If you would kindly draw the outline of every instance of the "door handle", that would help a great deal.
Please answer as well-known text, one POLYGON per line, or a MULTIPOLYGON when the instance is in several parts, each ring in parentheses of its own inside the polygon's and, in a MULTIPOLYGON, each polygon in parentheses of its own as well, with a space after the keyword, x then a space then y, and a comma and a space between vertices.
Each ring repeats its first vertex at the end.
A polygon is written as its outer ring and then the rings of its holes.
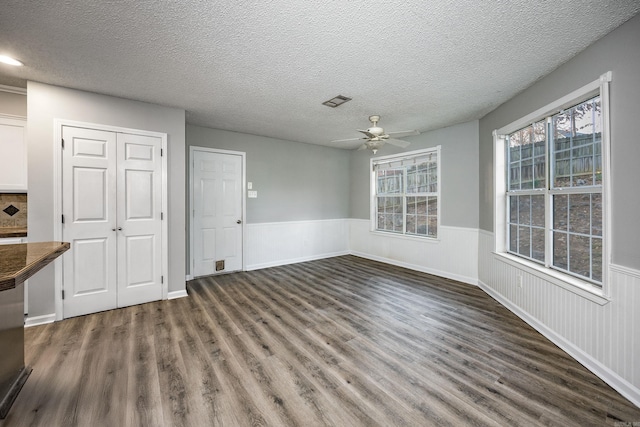
POLYGON ((240 219, 236 221, 237 224, 241 224, 242 223, 242 219, 241 221, 240 219))
MULTIPOLYGON (((117 230, 120 231, 122 230, 122 227, 118 227, 117 230)), ((112 228, 112 231, 116 231, 116 228, 112 228)))

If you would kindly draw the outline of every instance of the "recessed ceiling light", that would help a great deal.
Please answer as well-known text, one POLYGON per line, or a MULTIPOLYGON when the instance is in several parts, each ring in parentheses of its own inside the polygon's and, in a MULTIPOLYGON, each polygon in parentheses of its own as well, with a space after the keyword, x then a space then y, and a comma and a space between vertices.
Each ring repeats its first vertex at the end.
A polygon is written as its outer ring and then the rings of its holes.
POLYGON ((352 99, 342 95, 339 95, 329 100, 322 103, 324 105, 334 108, 352 99))
POLYGON ((11 57, 3 55, 0 55, 0 62, 10 65, 17 66, 22 66, 25 65, 21 62, 11 57))

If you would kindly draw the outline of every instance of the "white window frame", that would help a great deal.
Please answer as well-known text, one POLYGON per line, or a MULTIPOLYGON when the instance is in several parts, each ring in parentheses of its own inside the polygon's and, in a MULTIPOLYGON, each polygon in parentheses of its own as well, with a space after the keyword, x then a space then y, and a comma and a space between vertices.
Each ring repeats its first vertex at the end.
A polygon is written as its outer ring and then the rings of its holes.
POLYGON ((425 149, 417 150, 391 155, 370 158, 370 232, 386 236, 433 241, 439 241, 441 229, 441 147, 440 145, 425 149), (424 156, 434 152, 437 157, 437 190, 435 194, 437 198, 437 233, 435 237, 426 235, 406 234, 406 204, 403 202, 403 229, 402 233, 377 229, 376 192, 377 184, 377 180, 375 168, 377 164, 411 159, 424 156))
MULTIPOLYGON (((494 201, 494 254, 502 261, 543 278, 548 281, 600 304, 607 304, 610 296, 610 280, 609 265, 611 261, 611 235, 610 198, 611 194, 610 157, 610 129, 609 86, 613 74, 609 71, 596 80, 541 108, 499 129, 493 130, 495 196, 494 201), (602 190, 603 263, 602 268, 602 287, 598 288, 591 283, 569 274, 508 253, 508 227, 506 160, 506 136, 522 128, 597 95, 601 97, 602 115, 602 175, 603 179, 602 190)), ((550 221, 551 215, 549 203, 546 213, 546 232, 551 233, 550 221)), ((550 236, 545 241, 550 242, 550 236)))

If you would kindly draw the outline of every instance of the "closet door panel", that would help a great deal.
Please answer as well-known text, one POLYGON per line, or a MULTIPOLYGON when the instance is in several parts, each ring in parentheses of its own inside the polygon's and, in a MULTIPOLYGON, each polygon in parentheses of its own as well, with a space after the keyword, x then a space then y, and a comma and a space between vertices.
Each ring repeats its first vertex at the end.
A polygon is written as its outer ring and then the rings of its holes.
POLYGON ((64 317, 71 317, 115 308, 117 296, 116 279, 117 274, 116 255, 117 240, 115 211, 116 201, 116 134, 112 132, 64 126, 62 132, 64 141, 63 156, 63 240, 71 243, 71 249, 63 255, 63 286, 64 296, 63 305, 64 317))
POLYGON ((161 147, 161 139, 156 137, 126 134, 118 134, 118 158, 117 169, 119 198, 117 210, 118 224, 118 307, 162 299, 161 255, 161 231, 162 227, 161 208, 161 177, 162 165, 160 153, 161 147))

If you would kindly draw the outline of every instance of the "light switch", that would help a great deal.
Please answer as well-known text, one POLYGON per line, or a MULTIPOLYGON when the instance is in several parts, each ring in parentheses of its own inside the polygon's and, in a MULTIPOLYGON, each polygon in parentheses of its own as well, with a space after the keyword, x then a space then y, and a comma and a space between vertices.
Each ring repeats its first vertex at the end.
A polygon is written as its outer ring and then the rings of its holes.
POLYGON ((248 198, 257 198, 257 191, 253 190, 255 191, 248 191, 248 198))
POLYGON ((250 191, 252 188, 252 182, 248 182, 247 185, 247 187, 250 191))

